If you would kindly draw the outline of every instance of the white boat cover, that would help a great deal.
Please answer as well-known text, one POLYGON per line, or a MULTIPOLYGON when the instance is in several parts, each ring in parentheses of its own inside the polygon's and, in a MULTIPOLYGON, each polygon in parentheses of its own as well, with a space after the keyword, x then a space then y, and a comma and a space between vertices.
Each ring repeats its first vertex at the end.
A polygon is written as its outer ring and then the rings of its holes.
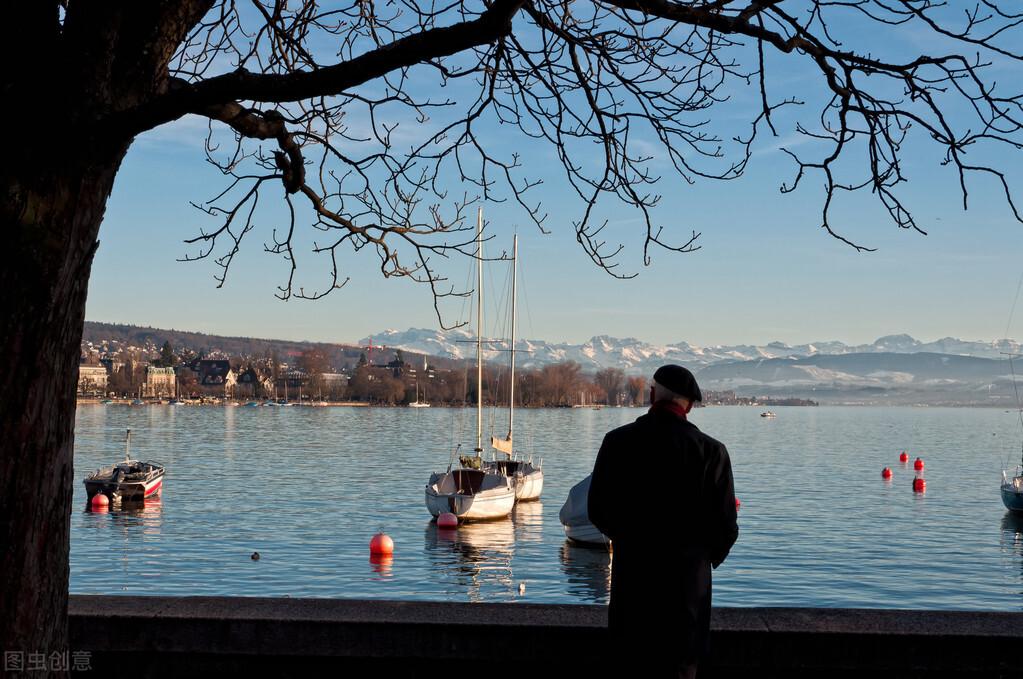
MULTIPOLYGON (((566 501, 560 510, 559 517, 561 524, 575 528, 592 527, 588 514, 587 504, 591 479, 591 475, 587 475, 584 479, 571 488, 566 501)), ((594 526, 593 533, 598 532, 594 526)))

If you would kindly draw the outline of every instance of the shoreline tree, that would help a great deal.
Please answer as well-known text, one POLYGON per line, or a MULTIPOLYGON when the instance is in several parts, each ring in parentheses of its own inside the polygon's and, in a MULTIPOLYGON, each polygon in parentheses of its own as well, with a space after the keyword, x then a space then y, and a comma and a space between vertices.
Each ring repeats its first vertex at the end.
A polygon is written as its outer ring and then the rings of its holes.
POLYGON ((795 169, 783 192, 815 180, 822 183, 820 227, 857 249, 869 249, 832 223, 833 201, 852 191, 872 194, 899 228, 921 230, 900 194, 908 148, 929 147, 954 176, 965 204, 975 179, 989 180, 1005 193, 1009 210, 1019 219, 1004 171, 1023 146, 1019 92, 1002 92, 998 73, 1019 68, 1022 14, 1007 0, 943 3, 936 0, 568 0, 494 0, 443 4, 259 0, 243 3, 197 0, 95 3, 60 1, 12 3, 5 16, 20 39, 4 41, 3 119, 11 134, 0 179, 5 195, 0 212, 12 248, 0 274, 4 398, 0 403, 0 611, 0 643, 6 649, 65 651, 75 387, 88 281, 106 204, 122 161, 136 136, 191 114, 211 121, 207 154, 227 179, 224 191, 200 206, 215 225, 192 238, 192 258, 212 257, 222 283, 262 204, 283 200, 285 217, 262 246, 291 265, 278 296, 316 298, 344 285, 346 257, 376 256, 384 277, 406 277, 431 287, 435 302, 456 294, 437 267, 453 255, 473 253, 471 209, 482 202, 509 200, 543 230, 544 211, 533 195, 540 179, 504 137, 546 144, 557 160, 566 194, 577 198, 576 238, 595 263, 617 277, 620 246, 608 240, 603 205, 613 200, 636 210, 644 263, 655 248, 684 253, 698 248, 698 233, 660 227, 655 188, 666 164, 674 181, 739 178, 748 165, 756 138, 796 110, 795 132, 810 143, 785 147, 795 169), (710 121, 735 92, 756 93, 743 132, 726 139, 710 121), (303 220, 315 228, 312 253, 325 260, 326 281, 309 288, 295 279, 303 220), (773 65, 782 59, 800 77, 771 79, 773 65), (395 134, 398 124, 415 128, 411 143, 395 134), (894 39, 912 32, 931 47, 894 39))

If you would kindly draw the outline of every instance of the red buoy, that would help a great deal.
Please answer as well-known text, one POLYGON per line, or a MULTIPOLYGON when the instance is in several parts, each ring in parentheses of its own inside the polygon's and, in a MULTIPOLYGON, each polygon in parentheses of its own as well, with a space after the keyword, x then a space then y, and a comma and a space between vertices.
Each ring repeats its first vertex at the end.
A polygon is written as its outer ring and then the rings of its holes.
POLYGON ((925 469, 924 461, 918 457, 914 463, 914 469, 917 471, 921 471, 925 469))
POLYGON ((881 474, 882 478, 887 480, 892 478, 892 471, 890 468, 886 467, 882 470, 881 474))
POLYGON ((104 493, 98 493, 92 497, 90 501, 90 504, 92 508, 108 507, 110 503, 109 504, 109 499, 104 493))
POLYGON ((904 464, 908 462, 909 458, 908 454, 906 451, 902 451, 901 455, 900 453, 899 461, 904 464))
POLYGON ((456 515, 450 512, 440 513, 437 519, 437 524, 438 528, 443 528, 447 529, 452 528, 457 528, 458 524, 458 519, 456 515))
POLYGON ((386 534, 380 532, 373 536, 370 542, 370 549, 371 555, 376 555, 387 556, 393 554, 394 547, 393 540, 386 534))
POLYGON ((912 484, 913 492, 920 493, 924 493, 926 490, 926 483, 925 479, 921 478, 914 479, 912 484))
POLYGON ((735 504, 736 510, 737 512, 740 508, 741 506, 741 502, 740 501, 736 496, 735 500, 735 504))

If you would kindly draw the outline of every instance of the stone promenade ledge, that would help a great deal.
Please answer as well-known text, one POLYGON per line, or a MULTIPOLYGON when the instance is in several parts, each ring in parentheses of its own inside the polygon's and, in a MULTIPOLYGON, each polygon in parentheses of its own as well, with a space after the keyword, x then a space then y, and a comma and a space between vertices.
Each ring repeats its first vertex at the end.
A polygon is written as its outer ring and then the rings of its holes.
MULTIPOLYGON (((250 676, 433 677, 562 677, 586 679, 606 676, 606 612, 602 606, 584 605, 503 604, 232 597, 145 597, 73 595, 70 602, 70 648, 90 651, 94 670, 115 676, 152 677, 250 676)), ((1023 613, 1001 613, 848 609, 716 608, 712 619, 712 654, 700 677, 1023 677, 1023 613)))

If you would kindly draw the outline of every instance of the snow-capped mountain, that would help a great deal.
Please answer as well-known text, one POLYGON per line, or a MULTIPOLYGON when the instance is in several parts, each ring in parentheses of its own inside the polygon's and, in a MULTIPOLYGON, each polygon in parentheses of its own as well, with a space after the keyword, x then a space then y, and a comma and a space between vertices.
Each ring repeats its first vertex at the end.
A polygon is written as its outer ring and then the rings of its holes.
MULTIPOLYGON (((587 371, 616 366, 629 373, 647 374, 666 362, 678 363, 697 369, 720 363, 852 354, 903 354, 930 353, 996 359, 1005 359, 1004 352, 1020 353, 1021 344, 1014 340, 970 341, 947 337, 931 342, 921 342, 907 334, 883 336, 871 344, 848 345, 840 341, 823 341, 791 346, 780 342, 758 345, 722 345, 702 347, 683 341, 666 345, 654 345, 635 338, 615 338, 600 334, 581 344, 555 343, 532 339, 517 340, 518 364, 524 367, 533 367, 570 360, 578 362, 587 371)), ((446 332, 412 328, 406 331, 388 330, 361 341, 415 352, 455 359, 467 359, 475 355, 474 335, 463 328, 446 332)), ((491 350, 508 350, 507 341, 488 343, 491 350)))

